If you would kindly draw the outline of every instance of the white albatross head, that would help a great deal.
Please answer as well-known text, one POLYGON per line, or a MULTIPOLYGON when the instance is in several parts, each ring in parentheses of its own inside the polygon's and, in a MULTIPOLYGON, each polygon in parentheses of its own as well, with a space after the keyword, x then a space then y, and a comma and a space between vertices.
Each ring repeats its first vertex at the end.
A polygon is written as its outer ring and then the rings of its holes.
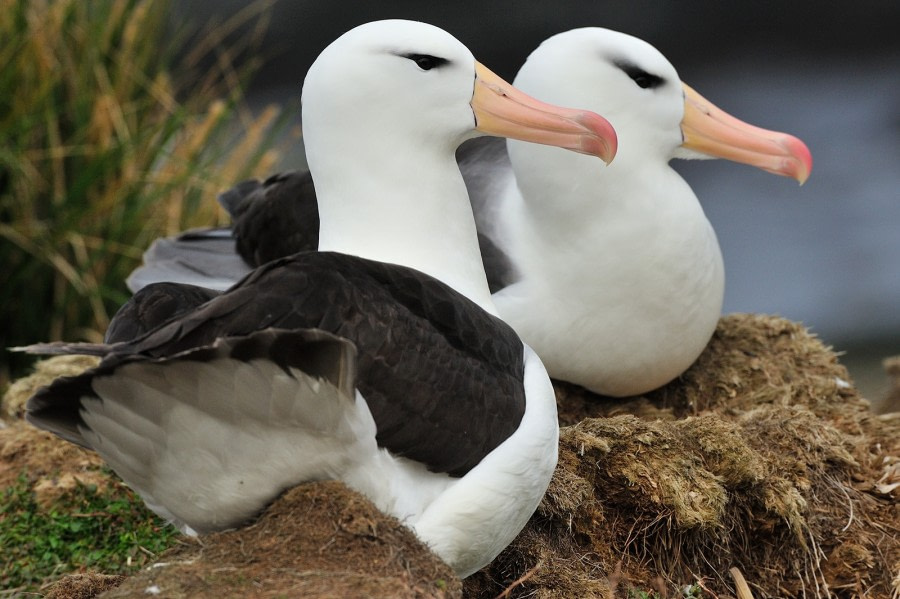
POLYGON ((722 158, 751 165, 776 174, 792 177, 802 184, 808 177, 812 167, 811 153, 802 141, 790 135, 754 127, 725 113, 680 80, 673 65, 652 45, 633 36, 603 28, 590 27, 571 30, 548 38, 530 55, 514 80, 516 86, 549 102, 579 105, 603 114, 616 127, 620 143, 617 167, 621 169, 637 161, 657 160, 667 162, 673 158, 722 158))
POLYGON ((480 134, 495 135, 562 147, 611 161, 616 151, 616 133, 606 120, 593 112, 548 105, 523 94, 476 61, 467 48, 446 31, 424 23, 401 20, 385 20, 364 24, 349 31, 330 44, 319 56, 308 72, 303 88, 303 125, 306 138, 324 128, 330 136, 346 131, 362 141, 376 133, 403 143, 416 142, 453 150, 464 140, 480 134))

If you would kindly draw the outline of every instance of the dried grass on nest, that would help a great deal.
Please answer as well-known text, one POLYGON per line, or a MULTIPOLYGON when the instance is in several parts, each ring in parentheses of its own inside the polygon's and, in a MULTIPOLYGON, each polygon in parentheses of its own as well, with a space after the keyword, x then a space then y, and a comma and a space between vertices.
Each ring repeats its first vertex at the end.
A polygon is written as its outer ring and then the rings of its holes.
POLYGON ((10 425, 0 429, 0 490, 12 486, 19 475, 26 472, 37 501, 41 506, 48 506, 61 495, 72 489, 78 484, 92 484, 103 489, 110 481, 109 474, 102 470, 103 460, 95 453, 61 440, 52 434, 35 428, 23 422, 25 404, 37 389, 48 384, 58 377, 76 374, 95 365, 99 359, 86 356, 59 356, 37 362, 33 373, 14 382, 7 390, 0 402, 0 422, 7 419, 10 425))
POLYGON ((104 462, 97 454, 61 440, 50 433, 39 430, 21 421, 17 421, 6 428, 0 430, 0 492, 13 484, 22 473, 26 472, 32 487, 39 487, 38 499, 42 503, 41 493, 54 494, 54 490, 62 490, 74 486, 76 478, 86 484, 96 484, 101 487, 109 477, 100 471, 104 462))
POLYGON ((72 355, 70 356, 57 356, 39 361, 34 364, 34 372, 13 382, 9 387, 0 402, 0 419, 18 420, 25 417, 25 404, 38 388, 48 385, 56 378, 76 374, 95 366, 99 361, 99 357, 72 355))
POLYGON ((466 581, 467 597, 492 597, 538 564, 542 564, 508 595, 553 598, 626 596, 629 588, 673 590, 700 580, 719 597, 735 596, 728 569, 735 566, 744 574, 756 597, 888 597, 900 555, 898 495, 880 493, 875 485, 891 456, 900 456, 900 419, 872 416, 867 404, 847 382, 850 377, 831 352, 801 326, 779 318, 737 315, 724 318, 705 353, 681 379, 646 396, 623 401, 595 397, 571 386, 557 386, 562 422, 572 425, 562 429, 560 465, 539 510, 522 534, 487 570, 466 581), (611 584, 608 576, 619 569, 611 584))
POLYGON ((44 599, 90 599, 99 595, 105 591, 115 587, 125 580, 125 576, 117 575, 106 575, 94 572, 70 575, 56 582, 49 587, 44 595, 44 599))
POLYGON ((140 596, 150 587, 156 586, 163 597, 217 598, 224 597, 391 597, 399 599, 460 597, 461 584, 450 568, 426 548, 411 531, 394 518, 380 513, 370 501, 337 482, 320 482, 300 485, 284 494, 253 524, 238 530, 206 535, 196 544, 186 545, 163 556, 163 566, 144 570, 103 596, 111 598, 140 596))

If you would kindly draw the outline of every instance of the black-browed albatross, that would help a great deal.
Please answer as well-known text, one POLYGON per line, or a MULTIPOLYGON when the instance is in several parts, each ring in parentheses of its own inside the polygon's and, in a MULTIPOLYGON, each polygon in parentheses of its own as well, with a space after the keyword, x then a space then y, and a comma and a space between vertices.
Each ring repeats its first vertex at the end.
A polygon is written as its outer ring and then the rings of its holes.
MULTIPOLYGON (((609 119, 620 137, 617 159, 606 167, 546 149, 508 141, 506 166, 492 165, 490 199, 479 197, 475 185, 470 186, 479 232, 489 237, 511 263, 501 289, 493 297, 502 318, 538 353, 553 378, 573 382, 604 395, 623 396, 645 393, 677 377, 695 361, 713 334, 721 312, 724 290, 724 267, 716 235, 692 189, 668 163, 674 158, 726 158, 805 182, 813 165, 810 152, 797 137, 757 128, 728 115, 681 82, 674 67, 656 48, 638 38, 602 28, 581 28, 558 34, 543 42, 528 58, 513 82, 523 90, 548 102, 566 102, 596 110, 609 119)), ((473 168, 485 165, 476 159, 473 168)))
POLYGON ((518 533, 540 501, 555 466, 558 434, 553 388, 538 358, 495 314, 479 257, 473 215, 453 153, 458 144, 480 131, 557 145, 611 159, 615 133, 598 114, 548 106, 521 94, 474 61, 470 51, 444 31, 421 23, 382 20, 350 30, 325 49, 310 69, 303 87, 303 123, 309 162, 319 196, 321 252, 301 253, 266 264, 224 293, 136 339, 114 344, 46 344, 25 348, 36 353, 90 353, 104 356, 99 366, 79 376, 58 379, 28 401, 28 420, 71 441, 96 450, 153 510, 188 530, 204 532, 236 526, 255 515, 283 490, 305 480, 340 479, 404 522, 463 577, 486 565, 518 533))
MULTIPOLYGON (((706 346, 721 313, 725 273, 715 234, 690 186, 667 164, 674 158, 725 158, 805 181, 813 164, 807 147, 795 137, 753 127, 724 113, 681 82, 674 67, 659 51, 640 39, 605 28, 583 28, 558 34, 543 42, 526 61, 514 83, 532 95, 548 101, 591 108, 609 118, 618 131, 620 152, 608 168, 586 158, 551 148, 483 138, 466 143, 460 151, 460 165, 470 191, 489 280, 500 315, 538 352, 552 377, 576 383, 599 393, 618 396, 639 394, 661 386, 684 371, 706 346)), ((224 288, 250 268, 280 254, 315 245, 315 198, 306 173, 287 173, 259 182, 246 182, 223 194, 220 200, 234 217, 234 234, 242 260, 237 259, 229 232, 199 232, 184 238, 160 240, 146 253, 144 266, 131 277, 132 289, 154 280, 188 280, 199 285, 224 288), (281 231, 268 225, 278 219, 281 231)))

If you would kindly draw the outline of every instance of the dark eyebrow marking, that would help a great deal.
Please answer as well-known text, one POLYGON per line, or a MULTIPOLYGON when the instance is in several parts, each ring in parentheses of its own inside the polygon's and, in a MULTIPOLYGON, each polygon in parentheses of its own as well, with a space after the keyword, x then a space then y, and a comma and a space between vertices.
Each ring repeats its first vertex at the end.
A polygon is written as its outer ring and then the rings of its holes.
POLYGON ((654 89, 665 84, 666 80, 657 75, 648 72, 636 65, 628 61, 622 59, 618 59, 612 61, 615 66, 619 68, 624 72, 640 87, 646 89, 654 89))

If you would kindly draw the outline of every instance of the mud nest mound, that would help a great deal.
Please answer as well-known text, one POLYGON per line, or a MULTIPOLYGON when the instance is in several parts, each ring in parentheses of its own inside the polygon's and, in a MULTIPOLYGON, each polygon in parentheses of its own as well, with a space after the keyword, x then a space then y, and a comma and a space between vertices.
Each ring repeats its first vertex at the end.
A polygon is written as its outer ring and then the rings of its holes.
POLYGON ((301 485, 289 491, 273 504, 256 523, 242 529, 207 535, 195 542, 168 552, 160 563, 128 579, 120 586, 101 596, 111 598, 157 595, 169 598, 279 597, 395 597, 399 599, 421 597, 459 597, 462 585, 449 567, 433 554, 399 521, 380 512, 365 498, 337 482, 320 482, 301 485))
POLYGON ((557 385, 561 424, 560 465, 537 513, 513 544, 486 569, 465 581, 466 597, 493 597, 506 589, 508 597, 626 597, 633 589, 658 589, 662 597, 697 583, 713 597, 735 597, 730 569, 736 567, 745 577, 755 597, 900 597, 900 507, 899 498, 900 414, 874 416, 832 351, 796 323, 773 317, 734 315, 723 318, 703 356, 678 380, 652 393, 623 401, 597 397, 571 386, 557 385))
MULTIPOLYGON (((560 462, 546 497, 524 531, 489 567, 464 581, 463 596, 565 598, 646 596, 654 588, 661 597, 681 596, 679 590, 691 585, 704 589, 702 597, 736 597, 731 568, 741 571, 755 599, 782 597, 900 598, 900 414, 874 415, 854 388, 834 353, 799 325, 779 318, 733 314, 722 319, 712 341, 694 366, 674 382, 646 396, 624 399, 601 398, 569 385, 557 384, 561 425, 560 462)), ((132 596, 158 592, 165 597, 298 596, 460 596, 460 582, 394 520, 378 513, 366 500, 336 483, 313 483, 290 491, 249 528, 204 537, 163 556, 163 565, 141 572, 105 596, 132 596)), ((18 471, 28 456, 54 455, 53 468, 65 460, 64 442, 42 436, 41 449, 28 450, 14 431, 7 430, 0 470, 18 471)), ((69 457, 83 470, 96 468, 74 447, 69 457)))

